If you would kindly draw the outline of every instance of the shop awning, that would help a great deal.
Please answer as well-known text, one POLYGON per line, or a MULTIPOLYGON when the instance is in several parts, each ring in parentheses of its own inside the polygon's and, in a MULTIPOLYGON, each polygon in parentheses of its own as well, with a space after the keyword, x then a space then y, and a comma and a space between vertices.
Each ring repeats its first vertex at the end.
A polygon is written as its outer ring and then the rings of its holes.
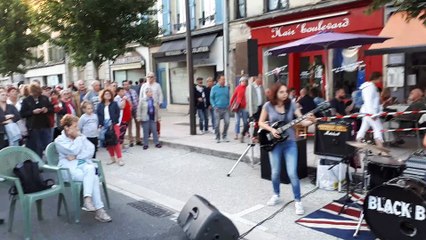
MULTIPOLYGON (((173 56, 184 55, 186 52, 186 39, 179 39, 181 40, 176 40, 168 42, 163 43, 160 48, 157 54, 161 54, 166 57, 173 56)), ((192 51, 194 54, 199 53, 208 52, 210 51, 210 47, 213 43, 216 38, 217 34, 211 34, 209 35, 200 36, 194 37, 192 39, 192 51)))
POLYGON ((426 51, 426 27, 421 20, 417 19, 412 19, 407 22, 406 19, 406 12, 399 12, 393 14, 389 19, 379 36, 387 37, 391 37, 393 38, 384 42, 385 43, 374 44, 370 46, 369 50, 366 51, 366 55, 372 55, 385 54, 407 52, 411 52, 426 51))

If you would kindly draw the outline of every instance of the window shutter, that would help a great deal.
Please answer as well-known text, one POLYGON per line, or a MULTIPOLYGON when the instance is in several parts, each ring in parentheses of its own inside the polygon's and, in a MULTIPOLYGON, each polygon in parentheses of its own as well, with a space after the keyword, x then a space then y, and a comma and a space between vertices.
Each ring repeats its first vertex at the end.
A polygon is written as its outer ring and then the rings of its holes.
POLYGON ((170 0, 162 0, 162 9, 163 25, 162 27, 164 32, 162 33, 165 35, 170 35, 171 33, 171 23, 170 18, 171 14, 170 9, 170 0))
POLYGON ((190 14, 191 26, 191 30, 194 30, 196 26, 196 7, 195 0, 190 0, 189 5, 190 3, 190 14))
POLYGON ((216 24, 220 24, 223 23, 223 6, 222 1, 224 0, 215 0, 215 22, 216 24))

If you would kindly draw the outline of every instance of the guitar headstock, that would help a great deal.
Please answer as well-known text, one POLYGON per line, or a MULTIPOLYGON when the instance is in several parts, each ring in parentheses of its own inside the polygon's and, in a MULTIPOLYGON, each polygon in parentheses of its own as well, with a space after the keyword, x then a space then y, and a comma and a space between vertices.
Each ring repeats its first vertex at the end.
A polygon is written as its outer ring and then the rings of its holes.
POLYGON ((331 104, 330 103, 325 101, 325 102, 320 103, 317 107, 318 108, 314 109, 314 112, 317 112, 326 110, 331 107, 331 104))

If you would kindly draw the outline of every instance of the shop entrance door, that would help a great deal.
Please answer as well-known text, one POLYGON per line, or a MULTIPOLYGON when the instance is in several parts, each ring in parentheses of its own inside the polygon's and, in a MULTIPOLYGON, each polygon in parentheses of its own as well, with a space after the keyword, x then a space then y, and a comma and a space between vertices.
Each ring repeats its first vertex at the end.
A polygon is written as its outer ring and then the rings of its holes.
POLYGON ((325 77, 325 63, 326 59, 325 57, 326 51, 312 51, 310 52, 304 52, 300 53, 299 57, 300 71, 300 88, 307 87, 311 88, 316 87, 320 87, 322 92, 324 88, 324 84, 322 81, 325 77))

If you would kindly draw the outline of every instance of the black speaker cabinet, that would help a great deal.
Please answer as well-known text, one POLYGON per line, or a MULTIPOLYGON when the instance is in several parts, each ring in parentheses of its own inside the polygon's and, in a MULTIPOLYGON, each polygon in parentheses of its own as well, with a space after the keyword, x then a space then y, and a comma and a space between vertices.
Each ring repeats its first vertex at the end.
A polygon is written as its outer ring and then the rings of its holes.
POLYGON ((251 76, 256 76, 259 74, 258 67, 258 44, 257 39, 248 39, 247 42, 247 51, 248 63, 247 61, 248 67, 248 75, 251 76))
POLYGON ((238 239, 239 233, 233 222, 221 213, 203 197, 197 195, 193 195, 184 206, 178 217, 177 223, 182 227, 189 240, 231 240, 238 239))
MULTIPOLYGON (((299 179, 302 179, 308 176, 307 168, 307 162, 306 141, 308 141, 304 138, 301 138, 296 140, 298 151, 298 173, 299 179)), ((271 171, 269 157, 269 152, 261 148, 261 178, 264 179, 271 180, 271 171)), ((283 162, 281 165, 281 183, 288 184, 290 183, 286 168, 286 164, 283 162)))
POLYGON ((354 141, 355 137, 353 129, 353 121, 345 121, 339 120, 337 121, 324 122, 322 121, 318 122, 316 126, 314 148, 314 153, 318 155, 332 156, 339 157, 346 157, 354 154, 355 148, 351 146, 346 144, 347 141, 354 141))

